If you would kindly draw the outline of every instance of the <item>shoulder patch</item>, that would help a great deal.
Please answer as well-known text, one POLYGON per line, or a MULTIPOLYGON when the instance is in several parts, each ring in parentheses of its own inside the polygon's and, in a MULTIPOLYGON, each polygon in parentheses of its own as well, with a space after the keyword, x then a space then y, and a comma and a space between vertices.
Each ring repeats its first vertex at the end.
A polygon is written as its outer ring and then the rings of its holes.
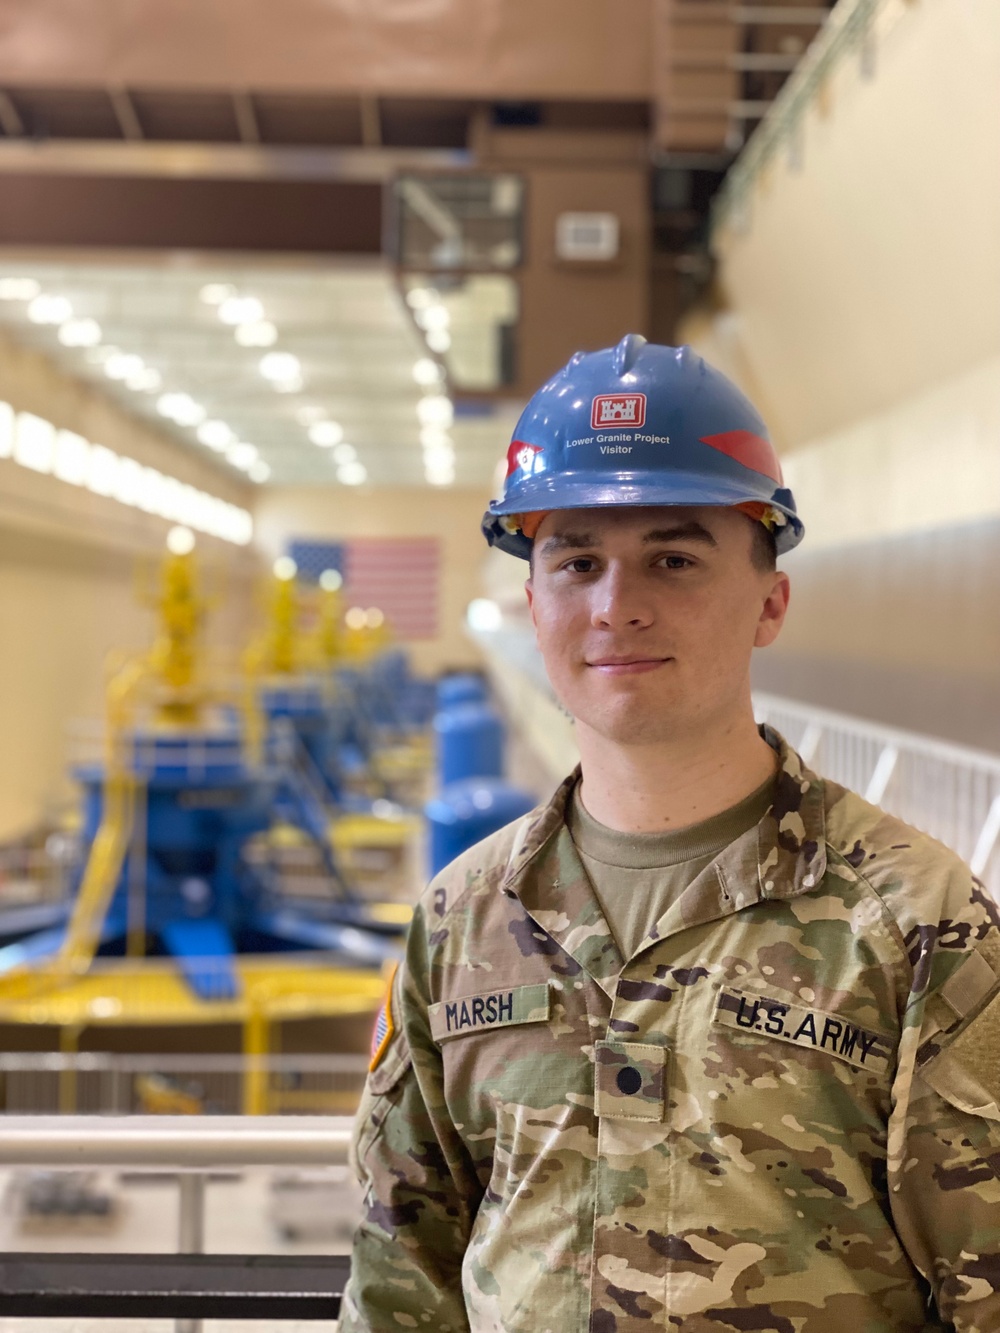
POLYGON ((392 989, 399 964, 393 964, 389 977, 385 1001, 380 1009, 372 1036, 369 1072, 374 1072, 378 1067, 392 1041, 395 1031, 392 1007, 392 989))

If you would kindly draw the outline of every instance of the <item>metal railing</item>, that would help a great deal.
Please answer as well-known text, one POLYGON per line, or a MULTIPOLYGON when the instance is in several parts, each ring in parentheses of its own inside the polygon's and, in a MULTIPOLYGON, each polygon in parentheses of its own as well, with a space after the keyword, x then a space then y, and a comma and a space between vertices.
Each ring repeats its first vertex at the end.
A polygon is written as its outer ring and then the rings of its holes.
POLYGON ((816 99, 835 66, 855 51, 860 55, 863 70, 873 68, 873 29, 882 11, 902 11, 904 0, 838 0, 822 27, 769 107, 764 117, 729 171, 712 207, 712 228, 717 229, 731 219, 741 220, 755 179, 777 152, 785 149, 795 158, 798 154, 803 116, 816 99))
POLYGON ((754 694, 755 716, 778 729, 809 766, 944 843, 968 862, 974 872, 1000 899, 1000 856, 996 855, 1000 832, 1000 757, 801 703, 764 694, 754 694))
POLYGON ((32 1116, 5 1118, 0 1135, 0 1166, 64 1169, 103 1167, 135 1168, 177 1176, 180 1193, 178 1255, 8 1253, 0 1257, 0 1316, 31 1317, 176 1318, 178 1333, 196 1333, 204 1317, 251 1319, 335 1319, 347 1272, 347 1261, 333 1257, 203 1255, 205 1176, 212 1171, 255 1166, 295 1168, 322 1167, 344 1160, 352 1132, 350 1118, 269 1117, 109 1116, 32 1116))
POLYGON ((148 1054, 101 1052, 0 1052, 0 1136, 5 1134, 13 1116, 35 1114, 123 1115, 164 1111, 216 1117, 239 1114, 246 1104, 246 1080, 255 1078, 263 1083, 266 1104, 271 1114, 324 1116, 354 1114, 368 1070, 369 1057, 359 1054, 298 1054, 255 1056, 239 1054, 148 1054))

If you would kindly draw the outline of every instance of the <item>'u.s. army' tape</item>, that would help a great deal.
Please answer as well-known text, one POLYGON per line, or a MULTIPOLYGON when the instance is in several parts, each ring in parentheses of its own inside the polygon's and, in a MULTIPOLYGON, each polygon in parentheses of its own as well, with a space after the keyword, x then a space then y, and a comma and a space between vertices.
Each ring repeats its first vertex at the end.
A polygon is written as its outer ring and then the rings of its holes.
POLYGON ((783 1002, 771 997, 748 993, 725 987, 720 990, 713 1021, 718 1024, 808 1048, 822 1051, 857 1068, 880 1074, 888 1069, 893 1049, 891 1040, 886 1036, 851 1023, 836 1014, 783 1002))

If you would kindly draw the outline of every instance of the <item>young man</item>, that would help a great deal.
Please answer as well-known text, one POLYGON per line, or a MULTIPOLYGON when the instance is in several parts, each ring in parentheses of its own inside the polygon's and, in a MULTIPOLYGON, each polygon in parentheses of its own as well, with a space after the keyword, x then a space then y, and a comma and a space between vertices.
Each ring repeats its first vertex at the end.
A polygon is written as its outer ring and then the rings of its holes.
POLYGON ((753 724, 749 658, 778 635, 788 602, 788 580, 773 560, 803 533, 762 422, 738 390, 688 350, 653 346, 632 335, 615 348, 577 357, 533 398, 518 424, 505 491, 483 521, 490 541, 531 561, 527 591, 541 652, 556 693, 575 718, 582 764, 546 806, 466 852, 431 885, 417 912, 391 994, 358 1123, 355 1157, 368 1194, 340 1324, 342 1333, 424 1328, 461 1333, 646 1333, 650 1330, 899 1333, 946 1329, 1000 1330, 1000 935, 996 906, 948 850, 808 770, 777 734, 753 724))

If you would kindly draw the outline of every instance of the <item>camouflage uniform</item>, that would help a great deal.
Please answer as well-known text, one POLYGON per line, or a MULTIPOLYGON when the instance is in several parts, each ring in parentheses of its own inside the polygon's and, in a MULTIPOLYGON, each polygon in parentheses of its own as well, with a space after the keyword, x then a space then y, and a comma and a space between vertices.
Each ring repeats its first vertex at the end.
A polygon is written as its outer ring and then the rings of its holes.
POLYGON ((1000 1329, 1000 935, 996 907, 954 854, 840 787, 818 778, 770 731, 781 761, 774 805, 762 822, 728 847, 667 909, 631 960, 620 957, 563 821, 572 777, 545 808, 477 845, 436 878, 419 906, 392 993, 398 1027, 370 1076, 358 1122, 354 1152, 368 1194, 342 1315, 342 1333, 423 1328, 481 1333, 636 1333, 670 1327, 702 1333, 760 1330, 811 1333, 1000 1329))

